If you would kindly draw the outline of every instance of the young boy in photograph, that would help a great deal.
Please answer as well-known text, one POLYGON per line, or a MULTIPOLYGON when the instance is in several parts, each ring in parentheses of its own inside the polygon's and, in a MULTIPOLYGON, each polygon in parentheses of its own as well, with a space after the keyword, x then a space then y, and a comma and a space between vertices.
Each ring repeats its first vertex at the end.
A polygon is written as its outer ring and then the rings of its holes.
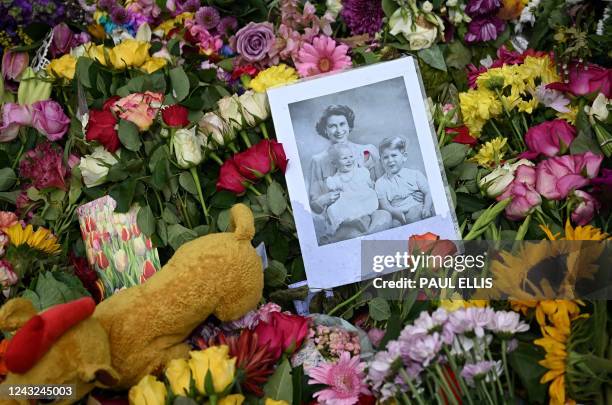
POLYGON ((384 173, 375 183, 375 189, 378 196, 380 207, 391 214, 395 226, 411 223, 431 216, 433 207, 432 198, 426 178, 420 171, 403 167, 408 158, 406 140, 398 135, 384 139, 379 146, 379 151, 384 173))

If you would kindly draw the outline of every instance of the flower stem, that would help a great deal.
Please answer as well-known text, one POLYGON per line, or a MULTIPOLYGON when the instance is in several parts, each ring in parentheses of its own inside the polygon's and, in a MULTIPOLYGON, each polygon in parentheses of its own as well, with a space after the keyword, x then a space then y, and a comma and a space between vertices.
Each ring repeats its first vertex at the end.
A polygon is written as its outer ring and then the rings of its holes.
POLYGON ((504 375, 505 373, 508 385, 508 388, 511 400, 511 403, 514 403, 514 391, 511 377, 508 366, 507 357, 507 343, 505 339, 503 339, 501 343, 502 358, 504 370, 504 375))
POLYGON ((457 400, 454 394, 454 393, 450 387, 446 378, 439 364, 435 364, 435 369, 440 378, 442 387, 444 392, 445 392, 448 397, 448 402, 450 402, 454 404, 457 404, 457 400))
POLYGON ((261 129, 263 137, 266 139, 269 139, 269 135, 266 127, 265 122, 261 122, 260 124, 259 122, 259 128, 261 129))
POLYGON ((348 299, 342 302, 328 312, 327 315, 331 316, 335 313, 341 308, 349 304, 358 298, 372 283, 371 281, 365 288, 359 290, 358 292, 348 299))
POLYGON ((250 148, 252 145, 248 137, 248 135, 245 130, 241 130, 240 133, 241 136, 243 140, 247 147, 248 148, 250 148))
POLYGON ((216 153, 211 151, 209 155, 219 166, 222 166, 224 162, 222 160, 216 153))
POLYGON ((235 154, 238 153, 238 149, 236 147, 233 142, 232 142, 227 145, 230 150, 235 154))
POLYGON ((173 156, 174 148, 173 141, 176 129, 174 128, 169 128, 169 140, 170 146, 169 144, 170 151, 170 155, 173 156))
POLYGON ((207 208, 205 204, 201 186, 199 178, 197 171, 195 167, 191 167, 190 172, 196 184, 199 200, 205 219, 205 222, 208 226, 209 222, 209 216, 207 208))
POLYGON ((23 139, 21 142, 21 146, 13 163, 11 168, 14 170, 19 162, 21 156, 24 150, 25 146, 25 142, 23 139))
POLYGON ((425 404, 420 394, 417 389, 412 382, 409 375, 406 372, 403 368, 400 368, 400 373, 405 382, 407 383, 414 394, 415 397, 419 405, 425 405, 425 404))
POLYGON ((254 193, 255 195, 260 196, 262 195, 261 192, 260 192, 254 187, 252 186, 254 185, 248 185, 247 188, 248 189, 254 193))

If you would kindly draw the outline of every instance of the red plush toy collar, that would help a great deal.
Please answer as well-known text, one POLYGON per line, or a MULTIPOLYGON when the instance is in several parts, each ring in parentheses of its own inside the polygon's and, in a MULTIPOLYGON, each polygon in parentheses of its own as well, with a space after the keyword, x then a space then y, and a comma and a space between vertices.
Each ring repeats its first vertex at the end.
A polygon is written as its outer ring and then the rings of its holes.
POLYGON ((22 374, 31 369, 63 334, 73 326, 92 315, 95 309, 95 301, 89 297, 84 297, 68 303, 57 305, 31 318, 21 327, 10 341, 4 356, 5 364, 10 372, 22 374))

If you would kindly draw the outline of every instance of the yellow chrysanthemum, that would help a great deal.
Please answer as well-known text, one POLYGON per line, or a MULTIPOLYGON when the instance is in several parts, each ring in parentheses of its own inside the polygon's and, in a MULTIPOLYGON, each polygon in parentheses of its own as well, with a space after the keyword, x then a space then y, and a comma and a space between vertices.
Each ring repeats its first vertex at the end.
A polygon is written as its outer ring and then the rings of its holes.
POLYGON ((495 93, 489 89, 484 88, 476 90, 471 89, 466 92, 459 94, 460 106, 464 122, 473 136, 479 136, 483 126, 488 120, 501 114, 502 112, 502 106, 495 93))
POLYGON ((449 312, 452 312, 458 309, 465 308, 474 307, 478 307, 483 308, 487 306, 489 302, 488 300, 481 300, 477 299, 473 300, 466 300, 462 299, 461 295, 457 293, 453 293, 450 299, 444 299, 440 300, 439 306, 449 312))
POLYGON ((267 89, 292 83, 298 80, 298 76, 296 70, 284 64, 279 64, 281 65, 271 67, 260 72, 255 78, 250 81, 249 87, 258 92, 265 92, 267 89))
POLYGON ((568 106, 568 107, 570 111, 565 113, 559 112, 556 113, 557 117, 564 120, 573 125, 575 125, 577 115, 579 110, 579 106, 568 106))
POLYGON ((485 143, 479 150, 477 154, 471 159, 479 164, 479 165, 487 167, 494 163, 499 163, 503 158, 505 153, 505 149, 507 144, 507 138, 497 137, 490 141, 485 143))
POLYGON ((162 30, 164 33, 166 36, 175 26, 183 24, 185 20, 193 18, 194 14, 190 12, 185 12, 178 15, 172 19, 167 20, 157 26, 155 30, 162 30))
POLYGON ((3 231, 8 235, 11 245, 18 247, 25 244, 34 249, 50 254, 54 254, 59 252, 61 247, 57 242, 57 239, 47 228, 40 227, 34 232, 32 225, 27 225, 24 229, 20 224, 16 224, 3 231))

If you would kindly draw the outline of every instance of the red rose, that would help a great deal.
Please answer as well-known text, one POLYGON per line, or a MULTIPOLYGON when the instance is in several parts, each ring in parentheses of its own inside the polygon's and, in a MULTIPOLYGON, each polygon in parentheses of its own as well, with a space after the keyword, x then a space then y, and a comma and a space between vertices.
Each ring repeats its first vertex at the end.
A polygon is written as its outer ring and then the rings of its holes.
POLYGON ((443 261, 445 256, 455 254, 457 251, 457 247, 453 241, 447 240, 440 240, 439 235, 429 232, 421 235, 412 235, 409 239, 409 250, 410 254, 416 254, 420 252, 433 257, 440 256, 443 261))
POLYGON ((250 180, 256 180, 263 177, 271 171, 272 167, 272 161, 270 141, 265 139, 243 152, 239 153, 234 156, 234 161, 241 175, 250 180))
POLYGON ((247 76, 253 77, 257 75, 258 71, 254 66, 250 65, 246 65, 244 66, 238 67, 234 69, 231 76, 231 80, 235 80, 239 79, 242 75, 249 75, 247 76))
POLYGON ((110 111, 111 109, 115 104, 121 97, 119 96, 112 96, 104 102, 102 110, 110 111))
POLYGON ((161 111, 162 118, 164 123, 170 127, 181 128, 187 126, 189 123, 188 115, 189 111, 188 109, 178 104, 174 104, 165 108, 161 111))
POLYGON ((224 162, 220 169, 219 179, 216 186, 217 190, 226 190, 238 194, 243 194, 246 190, 246 186, 249 183, 247 179, 241 175, 233 159, 229 159, 225 162, 224 162))
POLYGON ((274 358, 279 358, 282 352, 292 353, 299 349, 302 343, 308 334, 309 326, 309 319, 301 316, 281 313, 282 312, 271 312, 269 322, 260 321, 254 331, 258 336, 258 343, 259 347, 266 346, 268 351, 274 354, 274 358))
POLYGON ((474 145, 477 143, 477 139, 471 136, 470 136, 468 128, 465 126, 459 126, 461 127, 449 128, 445 128, 445 132, 453 137, 451 142, 470 145, 474 145))
POLYGON ((272 158, 276 167, 278 167, 285 174, 288 162, 282 144, 274 140, 271 140, 270 143, 272 158))
POLYGON ((86 139, 89 141, 97 141, 105 147, 109 152, 115 152, 120 146, 120 142, 116 128, 117 120, 113 114, 108 110, 91 110, 86 132, 86 139))

